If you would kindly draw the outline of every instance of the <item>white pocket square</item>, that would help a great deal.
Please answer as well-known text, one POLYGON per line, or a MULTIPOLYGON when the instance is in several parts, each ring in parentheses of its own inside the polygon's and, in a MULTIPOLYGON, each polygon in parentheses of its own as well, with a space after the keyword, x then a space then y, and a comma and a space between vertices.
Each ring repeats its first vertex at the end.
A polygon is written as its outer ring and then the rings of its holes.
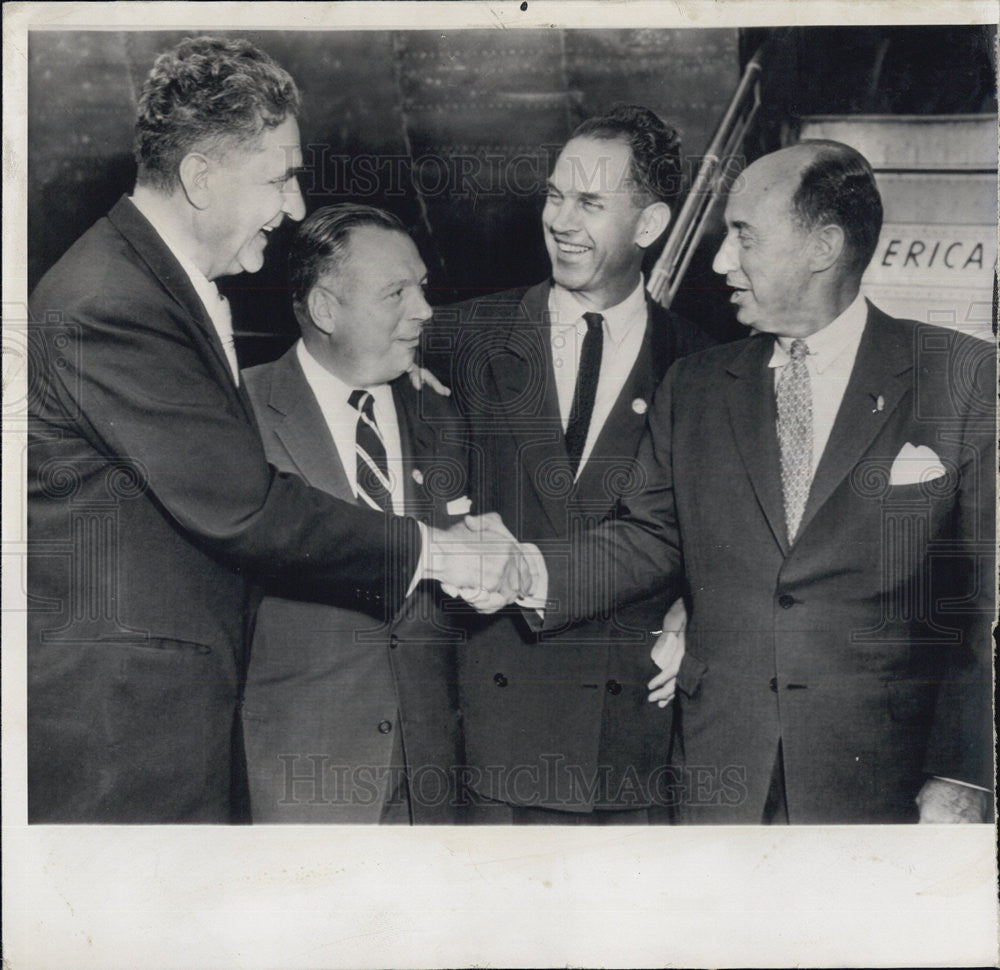
POLYGON ((924 445, 916 446, 906 442, 892 464, 890 475, 890 486, 915 484, 930 481, 946 475, 946 471, 937 454, 930 448, 924 445))
POLYGON ((462 496, 447 503, 446 507, 446 511, 449 516, 464 516, 470 512, 472 506, 471 499, 467 496, 462 496))

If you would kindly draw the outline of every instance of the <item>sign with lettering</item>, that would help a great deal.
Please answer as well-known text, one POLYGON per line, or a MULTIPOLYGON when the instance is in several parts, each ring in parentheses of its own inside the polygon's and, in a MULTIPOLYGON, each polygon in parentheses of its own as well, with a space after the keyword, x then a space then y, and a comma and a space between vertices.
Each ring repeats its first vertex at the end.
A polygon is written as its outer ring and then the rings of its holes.
POLYGON ((960 280, 969 282, 982 281, 985 286, 992 286, 991 278, 996 259, 996 232, 990 226, 886 224, 883 228, 876 253, 869 270, 869 278, 881 282, 928 284, 931 280, 946 285, 953 285, 960 280))
POLYGON ((997 259, 997 237, 995 225, 888 223, 883 225, 877 249, 863 280, 864 293, 889 314, 953 327, 991 340, 993 282, 997 259))

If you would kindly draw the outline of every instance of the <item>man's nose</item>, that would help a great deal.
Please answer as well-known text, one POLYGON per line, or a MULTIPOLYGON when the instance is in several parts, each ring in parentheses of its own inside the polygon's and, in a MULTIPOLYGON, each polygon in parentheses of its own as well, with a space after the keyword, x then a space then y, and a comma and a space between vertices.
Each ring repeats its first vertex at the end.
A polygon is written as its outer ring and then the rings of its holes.
POLYGON ((415 287, 413 296, 410 302, 410 306, 409 319, 417 321, 422 325, 428 321, 433 314, 433 310, 427 301, 424 293, 422 287, 415 287))
POLYGON ((735 241, 728 232, 722 242, 719 249, 714 258, 712 265, 713 271, 721 275, 726 275, 733 270, 738 268, 739 263, 735 256, 735 241))
POLYGON ((289 218, 295 221, 301 221, 306 213, 305 205, 297 178, 293 177, 286 184, 283 193, 283 210, 289 218))
POLYGON ((555 232, 568 232, 578 227, 578 221, 576 217, 576 205, 569 199, 564 199, 557 203, 550 203, 549 222, 550 229, 555 232))

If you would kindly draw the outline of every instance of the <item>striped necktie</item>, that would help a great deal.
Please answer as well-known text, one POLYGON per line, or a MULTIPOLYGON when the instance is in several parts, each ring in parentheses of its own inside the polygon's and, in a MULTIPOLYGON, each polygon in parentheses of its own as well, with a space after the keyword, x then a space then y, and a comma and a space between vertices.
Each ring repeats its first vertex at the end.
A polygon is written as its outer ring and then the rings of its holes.
POLYGON ((374 399, 367 390, 353 390, 349 398, 349 404, 359 412, 356 430, 356 477, 359 502, 379 511, 392 511, 391 490, 385 444, 376 422, 374 412, 374 399))

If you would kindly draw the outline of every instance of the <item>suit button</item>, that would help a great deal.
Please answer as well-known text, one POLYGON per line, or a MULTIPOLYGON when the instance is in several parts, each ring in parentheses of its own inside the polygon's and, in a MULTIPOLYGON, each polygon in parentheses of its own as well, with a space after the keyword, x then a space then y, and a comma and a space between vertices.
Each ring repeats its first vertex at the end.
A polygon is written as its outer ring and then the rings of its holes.
POLYGON ((777 693, 778 691, 777 678, 772 678, 769 683, 769 687, 772 692, 777 693))
POLYGON ((384 720, 378 723, 378 731, 383 734, 389 734, 392 730, 392 724, 389 720, 384 720))
POLYGON ((619 695, 622 691, 622 685, 613 679, 606 682, 606 690, 609 695, 619 695))
POLYGON ((782 594, 778 600, 779 605, 784 609, 790 609, 794 606, 796 602, 795 598, 788 594, 782 594))
POLYGON ((507 686, 508 680, 504 674, 500 673, 496 673, 493 678, 495 685, 502 688, 507 686))
POLYGON ((389 645, 391 649, 395 649, 399 644, 399 639, 396 634, 392 634, 389 639, 389 645))

